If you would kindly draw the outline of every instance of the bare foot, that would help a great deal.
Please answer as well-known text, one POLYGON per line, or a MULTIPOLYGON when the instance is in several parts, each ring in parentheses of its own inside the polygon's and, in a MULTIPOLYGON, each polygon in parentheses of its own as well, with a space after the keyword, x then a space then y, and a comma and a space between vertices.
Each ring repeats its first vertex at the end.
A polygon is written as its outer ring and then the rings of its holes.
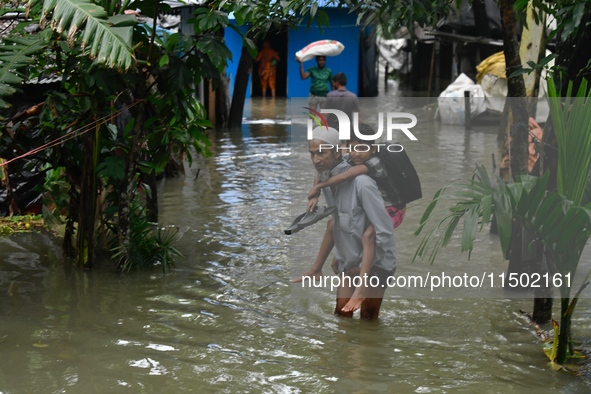
POLYGON ((350 298, 350 299, 347 303, 341 310, 341 311, 345 313, 349 312, 353 312, 359 309, 362 305, 365 298, 350 298))
POLYGON ((366 289, 362 287, 356 288, 347 304, 342 308, 342 312, 353 312, 359 309, 362 305, 366 297, 366 289))
POLYGON ((312 280, 315 278, 321 278, 322 276, 322 271, 319 271, 309 270, 305 272, 302 275, 291 280, 292 283, 302 282, 303 278, 304 277, 308 277, 312 278, 312 280))

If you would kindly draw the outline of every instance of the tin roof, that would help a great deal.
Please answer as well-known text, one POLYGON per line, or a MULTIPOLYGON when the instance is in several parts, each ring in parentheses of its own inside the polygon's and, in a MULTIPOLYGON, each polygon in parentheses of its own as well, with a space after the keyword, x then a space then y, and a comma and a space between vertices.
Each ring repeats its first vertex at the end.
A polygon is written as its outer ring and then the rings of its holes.
POLYGON ((164 0, 163 3, 168 4, 172 9, 177 8, 191 6, 198 5, 202 5, 206 3, 206 0, 164 0))
POLYGON ((20 21, 16 19, 6 19, 4 20, 0 20, 0 42, 2 42, 3 38, 7 36, 17 25, 20 21))

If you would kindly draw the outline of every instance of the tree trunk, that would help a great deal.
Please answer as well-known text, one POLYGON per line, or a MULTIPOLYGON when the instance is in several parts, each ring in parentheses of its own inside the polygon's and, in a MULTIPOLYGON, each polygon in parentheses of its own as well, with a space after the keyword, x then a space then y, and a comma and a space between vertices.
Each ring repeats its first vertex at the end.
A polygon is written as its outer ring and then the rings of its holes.
POLYGON ((158 207, 158 195, 157 190, 156 177, 153 170, 144 176, 144 181, 150 190, 150 191, 146 197, 146 206, 148 222, 157 223, 159 214, 158 207))
POLYGON ((532 321, 538 324, 545 324, 551 321, 552 317, 552 310, 553 302, 552 293, 551 289, 545 288, 541 289, 536 289, 534 295, 534 305, 532 317, 532 321))
MULTIPOLYGON (((515 0, 501 0, 500 4, 503 29, 503 39, 508 89, 509 111, 507 124, 506 144, 507 150, 506 154, 509 159, 509 181, 528 173, 529 118, 526 86, 522 75, 511 78, 512 73, 522 67, 521 57, 519 52, 520 46, 517 39, 516 18, 514 11, 515 0)), ((528 248, 529 240, 527 235, 524 239, 524 228, 518 229, 514 226, 517 231, 513 231, 510 259, 508 267, 508 273, 515 272, 531 272, 540 266, 540 256, 535 256, 527 262, 523 258, 523 252, 528 248)), ((547 293, 539 293, 534 295, 541 298, 534 298, 534 306, 533 319, 539 322, 547 322, 551 314, 552 300, 547 293)))
POLYGON ((561 317, 559 330, 558 343, 556 361, 558 364, 562 364, 566 361, 568 346, 570 327, 571 320, 570 315, 566 315, 570 302, 570 298, 561 298, 561 317))
POLYGON ((511 178, 515 179, 519 175, 527 174, 528 170, 527 164, 528 156, 528 136, 529 132, 526 93, 524 80, 522 75, 511 78, 511 73, 521 68, 521 59, 519 53, 519 43, 517 39, 516 28, 516 17, 514 11, 514 0, 500 0, 503 29, 503 38, 508 90, 508 97, 511 101, 511 106, 508 131, 509 135, 509 154, 511 178))
MULTIPOLYGON (((534 303, 532 317, 533 322, 540 324, 544 324, 550 322, 552 318, 553 294, 553 289, 551 286, 547 286, 543 283, 540 287, 534 289, 534 303)), ((533 268, 532 271, 539 274, 543 277, 545 275, 552 275, 548 268, 546 257, 543 252, 543 246, 536 242, 537 253, 536 258, 531 264, 533 268)))
POLYGON ((216 124, 222 126, 227 125, 229 116, 229 105, 230 101, 229 92, 229 86, 230 82, 229 79, 225 73, 220 76, 220 82, 216 90, 216 124))
POLYGON ((96 164, 98 156, 97 145, 98 129, 94 133, 90 132, 85 134, 84 149, 85 153, 83 163, 78 212, 77 249, 77 259, 78 265, 88 270, 92 268, 94 255, 94 233, 96 218, 96 200, 97 196, 96 189, 96 164))
POLYGON ((9 166, 5 165, 0 171, 4 171, 5 179, 5 185, 7 193, 7 200, 9 207, 9 215, 11 216, 21 214, 20 209, 16 200, 15 194, 13 190, 12 183, 10 177, 9 166))
MULTIPOLYGON (((67 181, 70 186, 68 193, 69 197, 68 211, 62 247, 65 256, 74 259, 76 255, 76 248, 73 242, 75 232, 74 223, 78 220, 80 200, 80 194, 78 191, 81 183, 77 174, 78 168, 71 168, 70 163, 65 159, 62 164, 66 169, 66 177, 67 181)), ((64 154, 63 150, 60 149, 60 155, 64 154)))
MULTIPOLYGON (((133 111, 134 122, 132 139, 130 149, 127 157, 126 170, 126 176, 122 183, 119 201, 119 223, 118 234, 119 246, 126 250, 130 244, 130 237, 131 203, 135 197, 136 191, 136 185, 135 178, 137 171, 137 164, 139 156, 142 131, 144 119, 144 107, 142 103, 134 107, 133 111)), ((120 261, 117 268, 120 269, 126 261, 120 261)))
POLYGON ((228 127, 232 128, 241 126, 245 101, 245 97, 251 70, 253 62, 253 58, 248 51, 246 47, 243 46, 241 55, 236 75, 236 79, 234 85, 234 89, 228 122, 228 127))

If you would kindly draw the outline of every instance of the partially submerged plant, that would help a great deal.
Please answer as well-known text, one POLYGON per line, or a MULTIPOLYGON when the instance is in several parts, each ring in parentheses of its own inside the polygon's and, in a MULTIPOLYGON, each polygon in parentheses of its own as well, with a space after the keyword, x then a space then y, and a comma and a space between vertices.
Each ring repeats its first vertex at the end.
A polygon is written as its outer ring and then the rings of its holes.
POLYGON ((168 272, 174 265, 175 260, 183 256, 173 245, 178 229, 163 228, 154 223, 148 222, 145 209, 135 202, 132 206, 130 225, 131 235, 129 244, 123 245, 118 245, 111 249, 112 254, 112 258, 116 260, 118 269, 123 272, 129 272, 135 269, 149 268, 160 265, 164 273, 168 272))
POLYGON ((458 200, 450 207, 443 210, 448 214, 424 236, 414 257, 428 257, 432 264, 439 248, 448 244, 459 223, 463 222, 461 250, 471 252, 477 230, 490 222, 495 214, 502 251, 507 252, 511 238, 513 220, 517 222, 532 234, 535 241, 542 245, 550 273, 559 275, 562 280, 557 285, 561 298, 561 314, 556 349, 552 356, 558 364, 564 363, 567 357, 574 355, 574 350, 569 346, 571 321, 580 293, 588 284, 587 277, 575 295, 571 299, 571 288, 582 252, 591 234, 591 203, 581 207, 591 161, 591 99, 586 80, 582 83, 575 97, 568 97, 559 101, 553 80, 548 80, 550 111, 558 143, 557 191, 547 191, 549 172, 540 177, 521 176, 514 182, 506 184, 499 178, 495 181, 491 180, 483 167, 477 167, 473 179, 467 182, 455 184, 437 191, 422 217, 416 235, 423 231, 427 223, 436 216, 435 206, 445 197, 452 197, 458 200))

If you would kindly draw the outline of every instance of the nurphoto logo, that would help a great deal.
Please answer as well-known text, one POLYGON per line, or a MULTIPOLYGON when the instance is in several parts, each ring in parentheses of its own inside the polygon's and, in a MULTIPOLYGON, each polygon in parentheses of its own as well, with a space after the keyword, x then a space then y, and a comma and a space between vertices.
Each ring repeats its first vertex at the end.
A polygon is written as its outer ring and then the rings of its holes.
MULTIPOLYGON (((351 130, 359 140, 366 141, 378 141, 386 131, 386 143, 358 144, 354 149, 359 152, 368 152, 372 147, 376 147, 378 153, 382 148, 391 152, 399 152, 403 150, 403 146, 397 143, 390 143, 393 139, 394 131, 402 131, 410 140, 414 141, 418 140, 409 129, 417 125, 417 117, 411 113, 401 112, 378 112, 378 126, 375 135, 364 135, 359 132, 359 113, 354 111, 352 123, 349 117, 345 112, 334 109, 321 109, 320 112, 310 108, 305 107, 309 112, 310 117, 307 122, 307 136, 308 140, 313 139, 313 131, 315 127, 314 122, 319 127, 329 128, 328 124, 325 118, 322 114, 331 114, 335 115, 338 121, 339 140, 343 141, 347 141, 351 139, 351 130), (401 123, 400 120, 410 120, 410 122, 401 123)), ((321 144, 318 149, 351 149, 336 147, 331 144, 321 144)))

